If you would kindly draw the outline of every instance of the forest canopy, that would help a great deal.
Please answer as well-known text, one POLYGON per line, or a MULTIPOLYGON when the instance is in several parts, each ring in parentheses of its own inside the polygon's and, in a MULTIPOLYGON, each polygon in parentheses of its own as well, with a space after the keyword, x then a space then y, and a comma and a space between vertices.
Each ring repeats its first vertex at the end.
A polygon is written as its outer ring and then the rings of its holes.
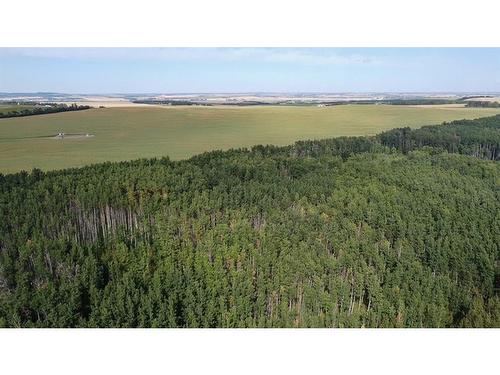
POLYGON ((285 147, 265 146, 201 154, 188 160, 174 162, 167 158, 103 164, 46 173, 40 170, 0 176, 0 326, 11 327, 500 327, 499 180, 500 116, 471 120, 464 120, 413 130, 409 128, 394 129, 374 137, 353 137, 301 142, 285 147))

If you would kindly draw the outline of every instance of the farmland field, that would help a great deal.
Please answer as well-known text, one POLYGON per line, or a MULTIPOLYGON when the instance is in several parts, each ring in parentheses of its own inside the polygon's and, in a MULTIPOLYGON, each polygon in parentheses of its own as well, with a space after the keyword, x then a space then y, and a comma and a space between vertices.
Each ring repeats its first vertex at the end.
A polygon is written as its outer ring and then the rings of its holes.
POLYGON ((372 135, 391 128, 404 126, 417 127, 465 118, 471 119, 500 113, 498 108, 471 108, 438 106, 342 105, 329 107, 290 107, 266 106, 244 107, 198 107, 194 106, 107 108, 5 119, 0 119, 0 173, 9 173, 36 167, 47 170, 81 166, 98 162, 127 160, 145 157, 168 156, 173 159, 182 159, 209 150, 246 147, 258 144, 286 145, 301 139, 316 139, 341 136, 372 135), (56 139, 52 136, 60 132, 71 134, 90 134, 94 136, 56 139))
POLYGON ((13 111, 19 111, 25 109, 31 109, 35 106, 31 105, 24 105, 4 104, 0 104, 0 114, 5 113, 7 113, 13 111))

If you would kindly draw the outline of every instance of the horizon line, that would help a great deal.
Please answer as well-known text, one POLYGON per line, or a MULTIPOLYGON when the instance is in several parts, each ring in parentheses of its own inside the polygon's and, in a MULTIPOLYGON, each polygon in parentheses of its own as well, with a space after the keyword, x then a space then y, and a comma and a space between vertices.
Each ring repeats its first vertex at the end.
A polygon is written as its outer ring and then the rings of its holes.
POLYGON ((439 90, 435 91, 336 91, 338 92, 332 91, 237 91, 229 92, 220 91, 198 92, 195 91, 191 92, 122 92, 102 92, 98 93, 94 92, 69 92, 47 91, 21 91, 17 92, 13 91, 0 91, 0 95, 13 94, 51 94, 74 95, 149 95, 192 95, 196 94, 201 95, 228 95, 251 94, 313 94, 317 95, 326 94, 500 94, 500 91, 454 91, 439 90))

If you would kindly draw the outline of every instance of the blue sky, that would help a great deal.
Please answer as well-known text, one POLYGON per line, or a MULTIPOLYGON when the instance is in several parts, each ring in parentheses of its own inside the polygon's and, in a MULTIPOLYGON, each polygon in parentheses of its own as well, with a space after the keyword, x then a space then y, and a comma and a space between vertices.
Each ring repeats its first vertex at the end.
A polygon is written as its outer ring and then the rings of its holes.
POLYGON ((70 93, 134 93, 253 92, 467 92, 500 92, 500 48, 151 48, 0 48, 0 92, 31 92, 44 91, 70 93))

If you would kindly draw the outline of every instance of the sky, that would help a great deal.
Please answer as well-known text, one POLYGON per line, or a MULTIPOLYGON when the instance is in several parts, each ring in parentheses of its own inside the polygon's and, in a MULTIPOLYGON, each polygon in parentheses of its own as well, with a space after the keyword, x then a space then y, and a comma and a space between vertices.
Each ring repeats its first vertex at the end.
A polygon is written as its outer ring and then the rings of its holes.
POLYGON ((86 94, 125 93, 232 93, 257 92, 500 92, 500 48, 0 48, 0 92, 49 92, 86 94))

